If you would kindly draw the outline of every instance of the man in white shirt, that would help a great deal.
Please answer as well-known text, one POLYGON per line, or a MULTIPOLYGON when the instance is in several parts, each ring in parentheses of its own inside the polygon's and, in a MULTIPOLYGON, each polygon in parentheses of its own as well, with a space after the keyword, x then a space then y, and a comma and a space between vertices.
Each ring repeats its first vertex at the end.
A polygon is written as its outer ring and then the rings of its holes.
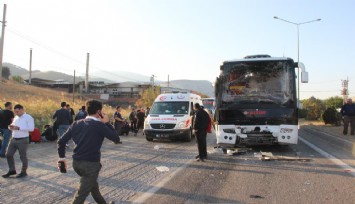
POLYGON ((2 175, 2 177, 7 178, 11 176, 16 174, 14 155, 17 149, 19 152, 20 158, 22 162, 22 169, 20 174, 16 175, 16 178, 21 178, 27 176, 28 161, 27 156, 27 151, 29 139, 29 132, 34 131, 34 119, 30 115, 26 114, 22 105, 18 104, 14 106, 15 117, 13 121, 9 126, 9 128, 12 132, 12 138, 8 146, 6 154, 9 170, 7 174, 2 175))

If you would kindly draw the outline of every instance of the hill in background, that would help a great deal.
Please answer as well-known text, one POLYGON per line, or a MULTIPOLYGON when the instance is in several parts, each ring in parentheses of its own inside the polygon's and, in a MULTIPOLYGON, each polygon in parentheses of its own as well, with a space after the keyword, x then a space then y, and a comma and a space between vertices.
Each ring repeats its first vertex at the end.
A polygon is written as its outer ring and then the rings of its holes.
MULTIPOLYGON (((170 87, 173 87, 183 89, 193 90, 203 94, 207 95, 211 97, 214 97, 214 90, 213 86, 211 82, 207 80, 171 80, 169 84, 170 87)), ((168 86, 168 82, 164 82, 160 84, 161 86, 166 87, 168 86)))
MULTIPOLYGON (((124 71, 118 71, 117 73, 113 73, 104 71, 94 71, 90 74, 89 81, 103 81, 106 83, 117 83, 128 82, 145 83, 150 82, 150 76, 148 76, 136 73, 124 71)), ((170 81, 169 86, 171 87, 195 91, 209 96, 214 98, 214 91, 213 86, 211 81, 205 80, 186 80, 182 79, 180 80, 174 80, 170 81)), ((65 80, 71 83, 73 82, 73 75, 69 75, 61 72, 53 71, 40 71, 36 70, 32 72, 32 78, 38 78, 52 80, 65 80)), ((3 63, 3 66, 9 67, 12 76, 20 76, 25 80, 29 78, 29 72, 28 70, 10 63, 3 63)), ((167 87, 169 83, 165 82, 156 81, 156 85, 157 84, 163 87, 167 87)), ((77 82, 84 81, 84 76, 77 76, 75 80, 77 82)))

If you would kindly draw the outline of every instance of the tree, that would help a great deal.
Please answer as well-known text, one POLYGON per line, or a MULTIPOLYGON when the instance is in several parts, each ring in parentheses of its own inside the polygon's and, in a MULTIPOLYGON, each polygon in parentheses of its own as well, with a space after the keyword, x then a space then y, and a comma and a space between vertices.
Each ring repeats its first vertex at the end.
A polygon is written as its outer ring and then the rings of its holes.
POLYGON ((341 97, 337 96, 333 97, 331 97, 327 99, 324 100, 325 107, 328 108, 332 108, 337 109, 342 107, 343 103, 343 99, 341 97))
POLYGON ((9 78, 11 74, 11 72, 9 68, 7 67, 3 67, 2 70, 2 77, 8 80, 9 80, 9 78))
POLYGON ((153 103, 155 99, 160 93, 160 86, 155 86, 154 89, 151 87, 145 90, 140 94, 141 96, 141 98, 137 100, 135 105, 138 107, 150 107, 153 103))
POLYGON ((306 118, 306 120, 319 120, 321 117, 322 112, 325 110, 325 106, 323 103, 323 101, 312 96, 308 99, 304 100, 303 104, 303 108, 307 111, 306 118))

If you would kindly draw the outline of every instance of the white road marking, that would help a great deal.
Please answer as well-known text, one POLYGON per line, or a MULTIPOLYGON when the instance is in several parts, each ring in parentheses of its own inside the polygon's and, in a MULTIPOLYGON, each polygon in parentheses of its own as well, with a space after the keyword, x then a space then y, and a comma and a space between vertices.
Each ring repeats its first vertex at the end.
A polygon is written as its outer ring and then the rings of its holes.
MULTIPOLYGON (((334 136, 326 132, 322 132, 320 133, 325 135, 341 141, 342 141, 351 145, 354 143, 346 139, 340 138, 336 136, 334 136)), ((316 132, 317 131, 319 130, 313 128, 307 127, 305 127, 311 130, 316 132)))
POLYGON ((299 140, 301 141, 305 144, 319 153, 323 156, 330 160, 335 164, 342 168, 342 169, 346 170, 346 172, 350 174, 354 177, 355 177, 355 169, 350 166, 347 164, 338 159, 332 155, 323 150, 311 143, 306 140, 300 136, 299 135, 299 140))
POLYGON ((190 161, 179 167, 174 171, 170 174, 164 177, 163 178, 160 182, 156 184, 151 188, 147 191, 143 193, 138 197, 131 202, 134 203, 146 203, 147 200, 152 196, 166 184, 173 178, 181 171, 184 169, 195 160, 193 160, 191 159, 190 161))

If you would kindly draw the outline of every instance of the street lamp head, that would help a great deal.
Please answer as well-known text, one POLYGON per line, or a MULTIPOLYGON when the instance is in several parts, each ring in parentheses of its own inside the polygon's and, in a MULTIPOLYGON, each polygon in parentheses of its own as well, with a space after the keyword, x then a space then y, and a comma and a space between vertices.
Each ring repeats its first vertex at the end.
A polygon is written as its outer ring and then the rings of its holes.
POLYGON ((278 17, 276 16, 272 17, 275 19, 278 19, 278 17))
POLYGON ((321 21, 321 19, 317 19, 317 21, 321 21))

